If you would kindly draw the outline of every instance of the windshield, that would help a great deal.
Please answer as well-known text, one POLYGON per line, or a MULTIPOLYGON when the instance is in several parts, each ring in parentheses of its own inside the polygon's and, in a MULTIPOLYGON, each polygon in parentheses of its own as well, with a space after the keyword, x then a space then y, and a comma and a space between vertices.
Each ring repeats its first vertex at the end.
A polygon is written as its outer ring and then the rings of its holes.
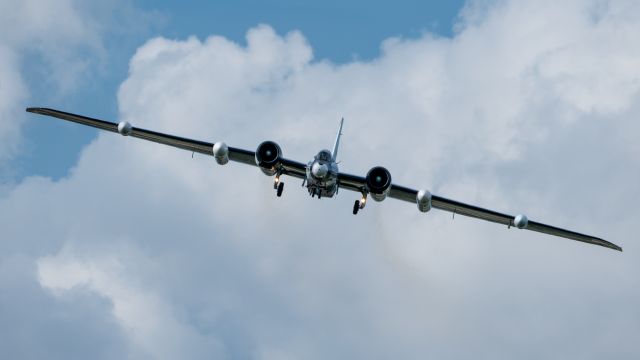
POLYGON ((327 150, 323 150, 318 153, 318 159, 322 161, 330 161, 331 159, 331 153, 327 150))

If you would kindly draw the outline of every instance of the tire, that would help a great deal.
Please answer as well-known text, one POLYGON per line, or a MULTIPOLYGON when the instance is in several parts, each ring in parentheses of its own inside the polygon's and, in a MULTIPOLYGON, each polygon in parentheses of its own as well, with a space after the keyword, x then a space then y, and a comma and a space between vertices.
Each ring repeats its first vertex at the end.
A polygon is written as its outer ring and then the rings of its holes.
POLYGON ((284 184, 285 183, 281 182, 278 184, 277 191, 277 196, 280 197, 281 197, 281 196, 283 192, 284 184))
POLYGON ((360 208, 360 204, 359 200, 356 200, 354 204, 353 210, 353 214, 356 215, 358 212, 360 208))

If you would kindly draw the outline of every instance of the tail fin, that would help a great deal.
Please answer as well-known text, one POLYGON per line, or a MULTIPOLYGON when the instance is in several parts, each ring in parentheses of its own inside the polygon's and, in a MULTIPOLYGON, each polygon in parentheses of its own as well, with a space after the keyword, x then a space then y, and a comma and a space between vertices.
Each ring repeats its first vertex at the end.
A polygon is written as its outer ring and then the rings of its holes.
POLYGON ((332 154, 332 158, 333 162, 336 162, 337 161, 337 157, 340 139, 341 135, 342 135, 342 131, 344 120, 344 118, 342 118, 340 124, 339 130, 337 135, 336 138, 332 154))

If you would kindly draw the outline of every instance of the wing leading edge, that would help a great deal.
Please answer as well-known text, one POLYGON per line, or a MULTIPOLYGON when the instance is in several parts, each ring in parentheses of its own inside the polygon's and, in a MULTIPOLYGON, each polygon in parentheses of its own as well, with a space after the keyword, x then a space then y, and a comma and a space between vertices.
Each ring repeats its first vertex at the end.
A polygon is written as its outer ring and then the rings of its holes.
MULTIPOLYGON (((162 133, 139 128, 132 126, 129 136, 186 150, 191 152, 195 152, 213 157, 213 143, 190 139, 162 133)), ((117 123, 107 121, 70 113, 53 109, 32 107, 34 108, 27 108, 26 111, 42 115, 49 116, 81 124, 116 133, 119 133, 117 123)), ((233 147, 228 147, 229 151, 229 160, 241 163, 248 165, 257 166, 255 162, 255 152, 233 147)), ((291 176, 298 177, 304 176, 305 172, 305 165, 298 162, 286 159, 282 159, 283 173, 291 176)))
MULTIPOLYGON (((434 208, 458 214, 505 225, 509 227, 515 227, 515 216, 494 211, 452 200, 440 196, 432 195, 431 200, 431 206, 434 208)), ((614 244, 603 239, 548 225, 529 220, 524 229, 561 237, 622 251, 622 248, 614 244)), ((347 174, 340 173, 338 179, 340 187, 350 190, 361 192, 365 190, 367 180, 363 177, 347 174)), ((415 204, 418 191, 410 188, 392 184, 389 194, 389 197, 415 204)))

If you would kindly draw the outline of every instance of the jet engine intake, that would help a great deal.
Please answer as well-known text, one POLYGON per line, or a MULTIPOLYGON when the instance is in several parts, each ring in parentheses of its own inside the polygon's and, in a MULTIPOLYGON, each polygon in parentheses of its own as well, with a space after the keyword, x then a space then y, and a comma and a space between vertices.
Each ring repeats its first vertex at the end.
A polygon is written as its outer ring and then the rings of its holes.
POLYGON ((278 144, 272 141, 263 141, 258 147, 255 153, 255 162, 265 175, 271 176, 276 175, 280 161, 282 158, 282 153, 281 149, 278 144))
POLYGON ((378 166, 373 168, 367 173, 366 178, 366 184, 367 190, 375 201, 383 201, 388 194, 391 188, 391 175, 389 171, 383 167, 378 166))

